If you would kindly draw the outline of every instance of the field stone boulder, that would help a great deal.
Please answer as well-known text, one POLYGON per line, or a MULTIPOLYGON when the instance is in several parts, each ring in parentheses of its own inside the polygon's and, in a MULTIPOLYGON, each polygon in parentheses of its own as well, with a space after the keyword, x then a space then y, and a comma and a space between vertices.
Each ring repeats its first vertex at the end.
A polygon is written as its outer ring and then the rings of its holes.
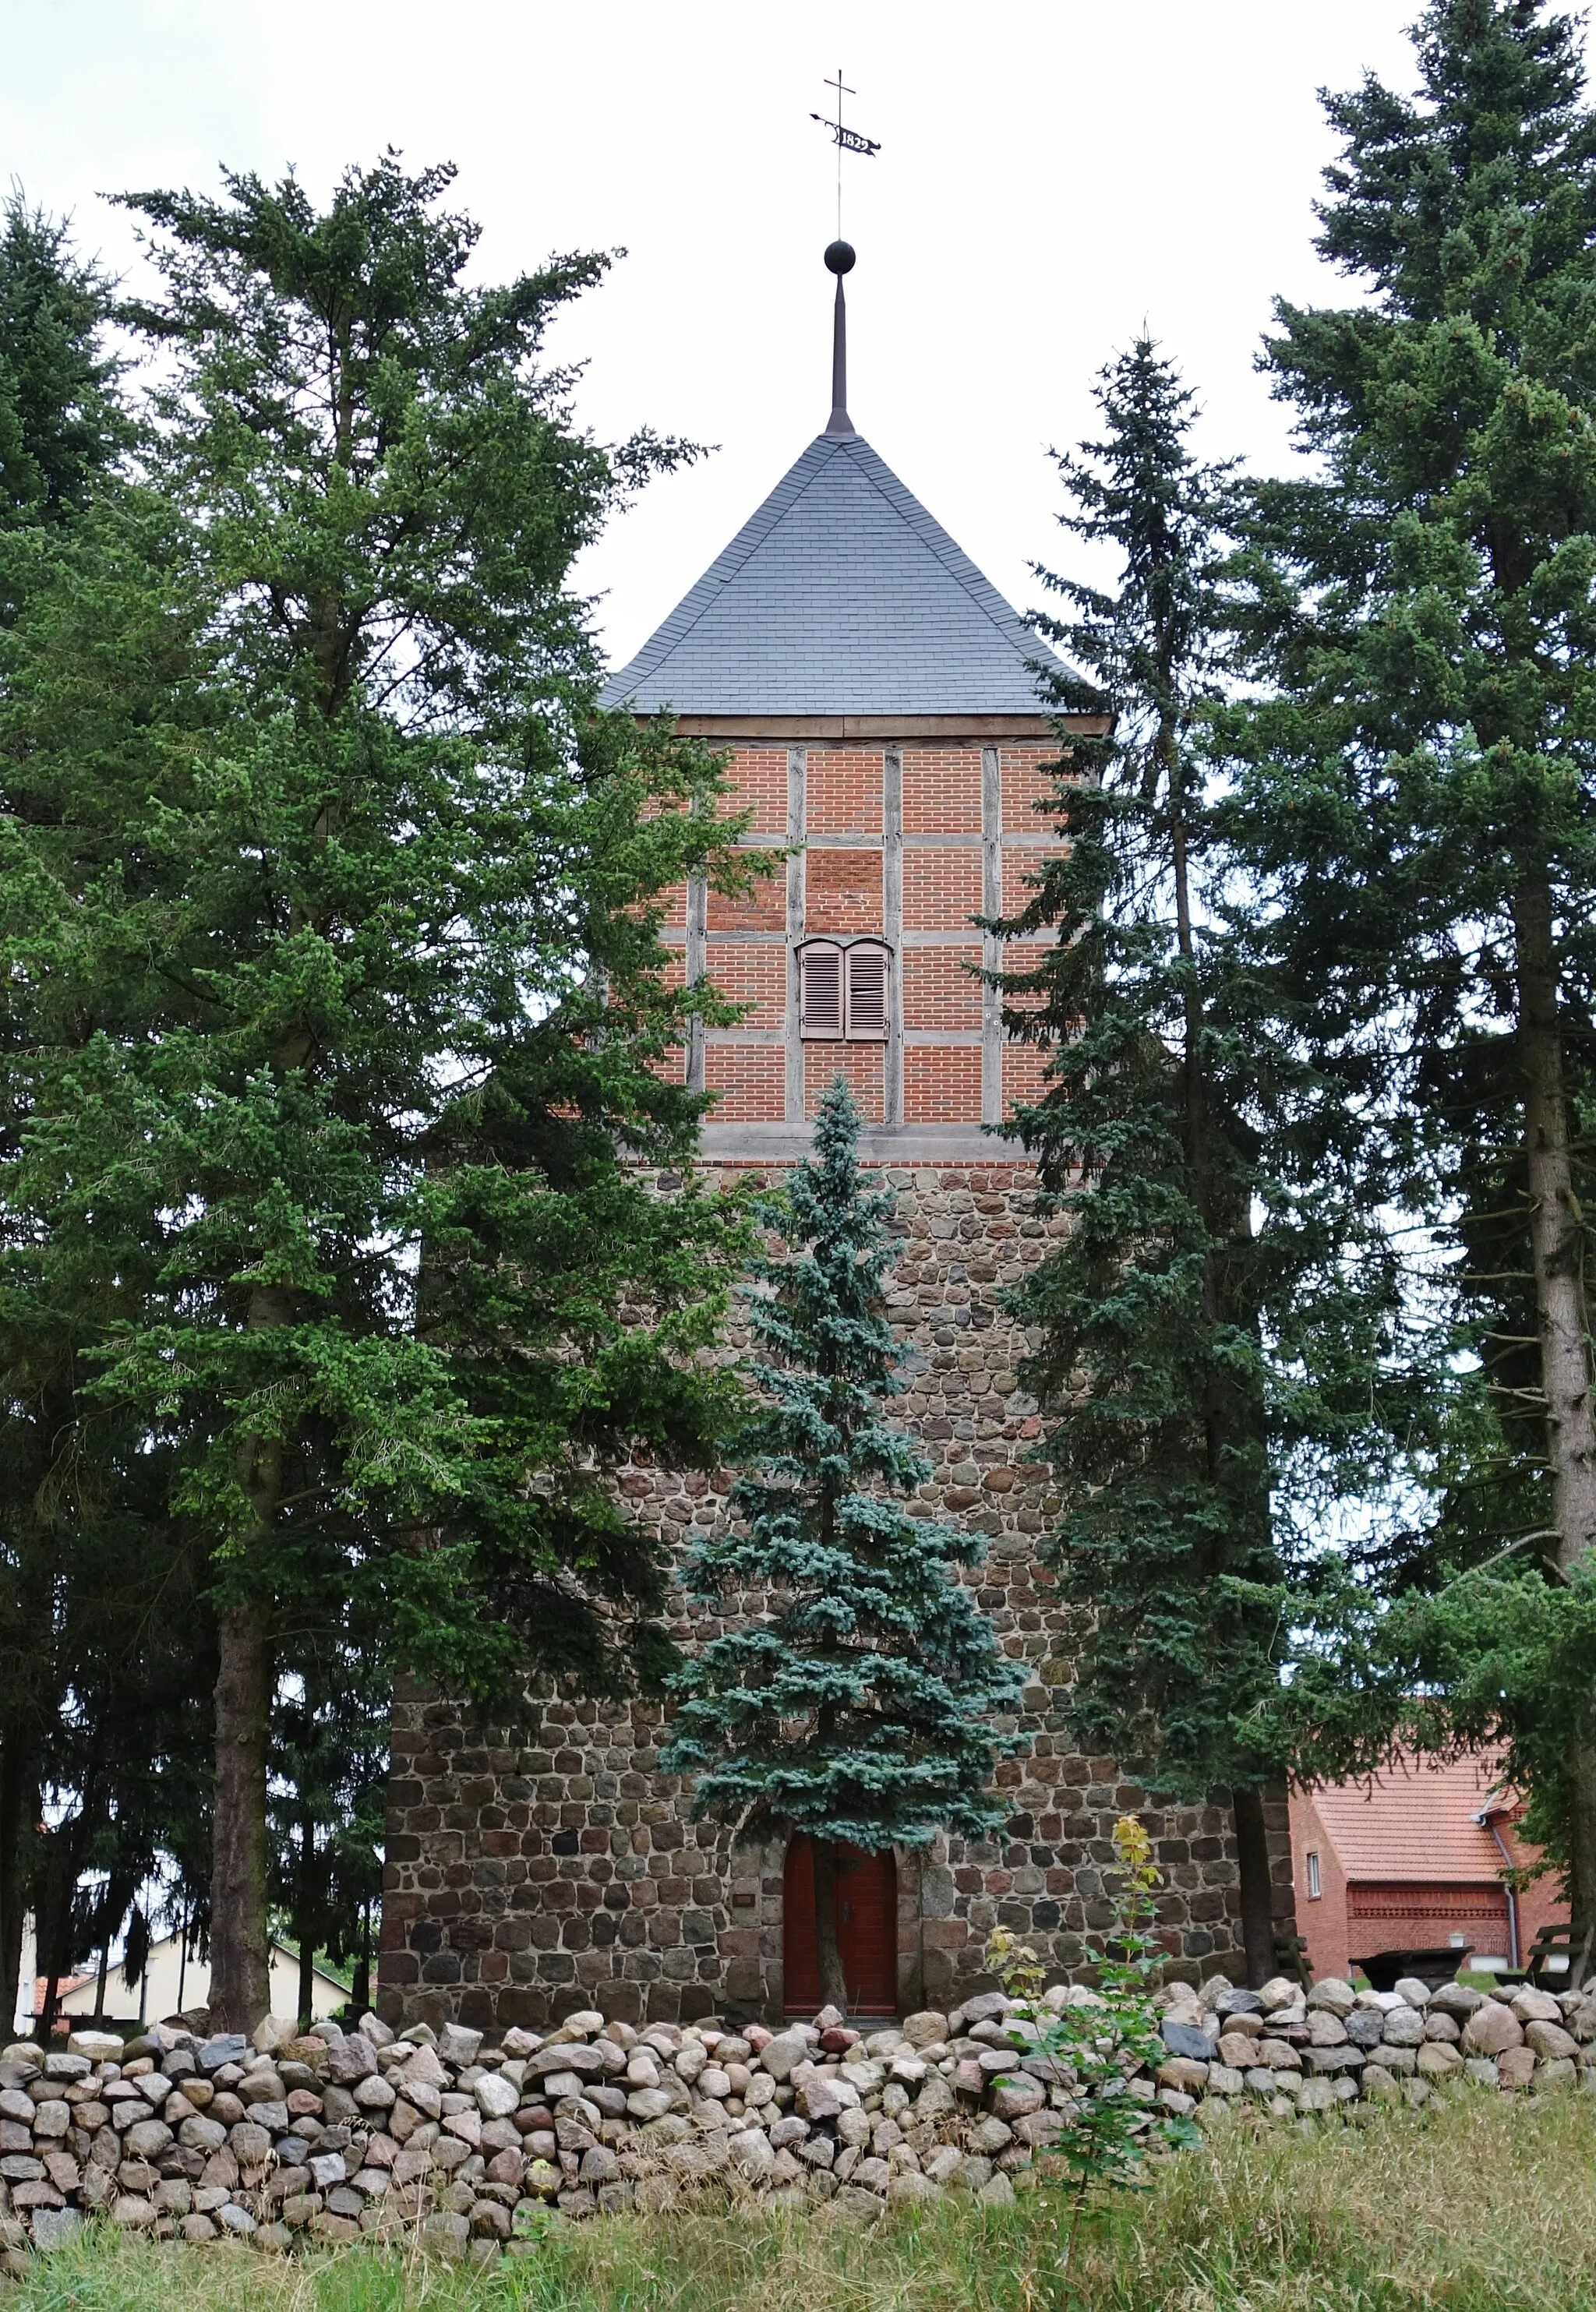
POLYGON ((73 2246, 82 2232, 83 2220, 81 2211, 71 2206, 58 2209, 39 2208, 33 2212, 31 2227, 34 2246, 40 2253, 47 2254, 73 2246))
POLYGON ((1450 2014, 1460 2021, 1465 2021, 1479 2009, 1484 2002, 1482 1994, 1476 1989, 1454 1981, 1443 1984, 1431 1993, 1428 2011, 1450 2014))
POLYGON ((495 2072, 486 2072, 475 2081, 473 2091, 482 2116, 488 2119, 507 2118, 516 2110, 520 2102, 520 2092, 513 2083, 495 2072))
POLYGON ((949 2037, 949 2019, 946 2014, 937 2010, 919 2010, 905 2019, 902 2027, 902 2036, 915 2049, 943 2042, 949 2037))
MULTIPOLYGON (((438 2036, 437 2053, 443 2062, 463 2068, 475 2062, 483 2043, 484 2035, 481 2030, 469 2027, 450 2020, 443 2025, 438 2036)), ((592 2019, 592 2028, 601 2027, 602 2020, 601 2017, 592 2019)))
POLYGON ((1496 2001, 1485 2001, 1469 2017, 1462 2030, 1461 2045, 1465 2055, 1500 2057, 1504 2052, 1519 2048, 1523 2043, 1523 2027, 1506 2006, 1496 2001))
POLYGON ((1515 1992, 1509 2003, 1511 2011, 1521 2024, 1537 2021, 1560 2024, 1563 2019, 1562 2010, 1556 1997, 1548 1992, 1531 1986, 1523 1986, 1515 1992))
POLYGON ((1039 2082, 1023 2076, 1003 2080, 993 2093, 991 2107, 994 2115, 1007 2124, 1041 2110, 1047 2103, 1047 2092, 1039 2082))
MULTIPOLYGON (((1206 2085, 1211 2065, 1184 2057, 1171 2057, 1157 2066, 1154 2075, 1157 2085, 1171 2091, 1189 2096, 1199 2094, 1206 2085)), ((1222 2052, 1224 2045, 1223 2038, 1220 2043, 1222 2052)))
POLYGON ((1389 2012, 1383 2018, 1383 2039, 1387 2044, 1399 2046, 1417 2047, 1424 2042, 1425 2036, 1425 2017, 1418 2009, 1406 2004, 1389 2012))
POLYGON ((92 2030, 71 2032, 66 2043, 66 2052, 83 2058, 91 2064, 105 2062, 121 2062, 124 2053, 124 2043, 117 2035, 92 2030))
POLYGON ((732 2165, 745 2177, 752 2181, 759 2181, 769 2176, 775 2165, 776 2151, 768 2137, 759 2129, 750 2129, 737 2132, 730 2138, 727 2148, 732 2165))
POLYGON ((355 2032, 328 2043, 326 2075, 335 2084, 349 2088, 378 2071, 376 2050, 362 2033, 355 2032))
POLYGON ((1343 2019, 1351 2013, 1356 2003, 1356 1995, 1351 1984, 1341 1978, 1326 1977, 1313 1984, 1307 1994, 1306 2004, 1309 2010, 1326 2010, 1343 2019))
POLYGON ((799 2063, 809 2059, 808 2043, 795 2033, 783 2033, 771 2039, 763 2049, 762 2068, 780 2084, 786 2082, 799 2063))
POLYGON ((241 2034, 218 2034, 201 2041, 194 2051, 199 2069, 208 2076, 231 2064, 241 2064, 250 2052, 249 2040, 241 2034))
POLYGON ((1525 2045, 1506 2046, 1497 2056, 1497 2073, 1499 2085, 1512 2090, 1527 2090, 1534 2079, 1537 2061, 1533 2049, 1525 2045))
POLYGON ((1588 1990, 1570 1998, 1565 2012, 1565 2026, 1574 2038, 1583 2045, 1596 2040, 1596 2000, 1588 1990))
POLYGON ((1546 2062, 1566 2060, 1573 2062, 1578 2057, 1579 2045, 1560 2024, 1537 2016, 1526 2021, 1524 2027, 1524 2041, 1546 2062))
POLYGON ((900 2170, 891 2176, 887 2185, 886 2197, 889 2205, 930 2204, 939 2202, 945 2196, 943 2188, 928 2176, 910 2170, 900 2170))
MULTIPOLYGON (((562 2072, 573 2073, 583 2079, 597 2079, 605 2075, 609 2066, 596 2045, 575 2042, 548 2045, 526 2058, 522 2086, 527 2086, 562 2072)), ((408 2085, 411 2067, 407 2066, 402 2084, 408 2085)))
POLYGON ((439 2211, 426 2217, 423 2222, 421 2235, 424 2250, 450 2261, 459 2261, 468 2254, 470 2238, 470 2226, 466 2215, 451 2211, 439 2211))
POLYGON ((1218 2052, 1216 2040, 1206 2031, 1166 2017, 1160 2027, 1164 2045, 1171 2055, 1206 2063, 1215 2059, 1218 2052))
POLYGON ((1012 2003, 1004 1994, 997 1992, 977 1993, 949 2016, 950 2036, 967 2033, 976 2022, 1000 2019, 1007 2015, 1012 2003))
POLYGON ((1429 1986, 1416 1977, 1399 1977, 1394 1985, 1395 1992, 1408 2005, 1421 2011, 1426 2011, 1431 2002, 1432 1993, 1429 1986))

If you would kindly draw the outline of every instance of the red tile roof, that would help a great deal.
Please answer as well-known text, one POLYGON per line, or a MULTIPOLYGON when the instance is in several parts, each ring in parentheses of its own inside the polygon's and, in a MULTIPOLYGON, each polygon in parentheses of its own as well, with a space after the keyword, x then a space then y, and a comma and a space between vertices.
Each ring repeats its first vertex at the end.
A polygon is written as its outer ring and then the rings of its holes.
POLYGON ((1471 1818, 1486 1808, 1516 1811, 1513 1800, 1495 1791, 1500 1769, 1495 1755, 1485 1754, 1451 1762, 1401 1761, 1368 1782, 1353 1782, 1314 1791, 1313 1803, 1349 1882, 1498 1882, 1504 1858, 1487 1829, 1471 1818))

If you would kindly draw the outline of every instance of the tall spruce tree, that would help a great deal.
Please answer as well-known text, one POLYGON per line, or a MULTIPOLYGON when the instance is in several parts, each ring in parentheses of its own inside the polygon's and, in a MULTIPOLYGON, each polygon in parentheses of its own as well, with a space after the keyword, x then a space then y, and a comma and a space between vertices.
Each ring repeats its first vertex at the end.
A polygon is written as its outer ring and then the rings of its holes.
POLYGON ((1004 1658, 972 1593, 952 1569, 981 1562, 980 1537, 916 1518, 906 1503, 931 1470, 909 1437, 884 1418, 887 1403, 904 1388, 882 1290, 893 1257, 887 1226, 893 1197, 859 1169, 857 1111, 840 1076, 822 1099, 812 1158, 795 1166, 764 1215, 790 1252, 753 1262, 752 1331, 770 1359, 750 1364, 749 1376, 765 1400, 727 1449, 739 1475, 732 1493, 733 1529, 694 1546, 682 1572, 688 1595, 712 1609, 751 1590, 765 1593, 764 1614, 711 1641, 674 1676, 678 1711, 663 1767, 696 1779, 692 1811, 730 1823, 749 1837, 805 1832, 813 1840, 816 1931, 822 2001, 847 2011, 837 1928, 836 1846, 925 1845, 942 1828, 987 1837, 1002 1819, 989 1787, 996 1759, 1017 1746, 994 1721, 1017 1708, 1024 1672, 1004 1658))
POLYGON ((117 389, 120 365, 103 342, 112 285, 98 267, 76 254, 67 222, 31 207, 15 187, 0 207, 0 529, 38 521, 56 521, 82 508, 128 437, 127 417, 117 389))
MULTIPOLYGON (((1465 1729, 1514 1733, 1506 1666, 1528 1660, 1506 1632, 1558 1619, 1520 1611, 1525 1582, 1574 1595, 1596 1563, 1596 1425, 1585 1274, 1590 1249, 1596 971, 1596 731, 1590 674, 1596 604, 1596 118, 1582 101, 1578 27, 1535 0, 1433 0, 1416 29, 1421 86, 1412 100, 1374 81, 1326 103, 1344 151, 1329 172, 1320 250, 1360 285, 1361 302, 1343 311, 1283 305, 1267 358, 1323 477, 1263 494, 1257 661, 1278 695, 1231 723, 1241 774, 1238 836, 1267 900, 1276 965, 1297 993, 1300 1032, 1315 1054, 1365 1069, 1372 1118, 1399 1111, 1423 1137, 1422 1215, 1413 1293, 1478 1362, 1454 1382, 1451 1442, 1419 1473, 1442 1490, 1437 1518, 1383 1573, 1390 1591, 1506 1552, 1531 1554, 1492 1578, 1504 1616, 1494 1726, 1467 1660, 1482 1665, 1490 1586, 1468 1592, 1476 1640, 1458 1652, 1461 1624, 1433 1631, 1465 1729)), ((1565 1681, 1556 1772, 1545 1711, 1520 1763, 1548 1803, 1537 1820, 1566 1870, 1580 1972, 1596 1950, 1596 1693, 1565 1681)), ((1403 1680, 1394 1674, 1369 1689, 1393 1708, 1403 1680)))
POLYGON ((1358 1458, 1368 1441, 1368 1375, 1393 1314, 1392 1266, 1334 1164, 1340 1103, 1297 1062, 1251 955, 1204 742, 1230 625, 1223 563, 1244 504, 1231 468, 1200 465, 1188 445, 1193 401, 1170 362, 1145 338, 1104 370, 1097 389, 1104 438, 1057 460, 1073 508, 1059 518, 1072 534, 1119 557, 1114 592, 1041 573, 1069 614, 1044 624, 1084 674, 1058 681, 1061 706, 1112 710, 1112 733, 1075 748, 1046 808, 1066 841, 1004 934, 1058 933, 1038 963, 1002 976, 1010 1031, 1047 1047, 1045 1090, 1011 1125, 1038 1160, 1044 1195, 1071 1227, 1013 1299, 1040 1340, 1026 1371, 1050 1420, 1045 1450, 1057 1474, 1065 1508, 1052 1554, 1079 1635, 1062 1711, 1083 1747, 1111 1753, 1155 1788, 1190 1799, 1224 1784, 1234 1806, 1246 1966, 1257 1984, 1277 1966, 1263 1791, 1279 1770, 1276 1734, 1259 1719, 1281 1677, 1281 1614, 1271 1587, 1285 1580, 1298 1538, 1270 1497, 1358 1458))
POLYGON ((688 1152, 700 1102, 667 1077, 688 998, 667 988, 660 895, 690 871, 734 874, 735 820, 716 820, 717 774, 699 752, 592 714, 596 662, 570 562, 632 484, 677 452, 644 438, 608 453, 572 425, 566 377, 542 355, 548 323, 604 267, 577 257, 501 287, 464 285, 476 230, 442 207, 449 170, 408 174, 394 156, 344 177, 321 211, 297 185, 229 177, 224 197, 139 196, 165 294, 124 315, 162 355, 142 482, 34 548, 27 608, 7 640, 0 731, 5 985, 28 1015, 11 1078, 20 1121, 4 1172, 8 1279, 37 1306, 78 1273, 115 1280, 126 1300, 85 1349, 98 1401, 131 1419, 171 1467, 165 1517, 197 1555, 217 1623, 210 1937, 217 2016, 247 2027, 267 2004, 267 1758, 276 1672, 314 1629, 359 1631, 373 1681, 398 1660, 460 1690, 503 1695, 517 1665, 572 1671, 598 1692, 662 1660, 663 1572, 645 1536, 618 1515, 604 1470, 636 1441, 666 1459, 708 1458, 724 1419, 725 1387, 696 1362, 741 1238, 720 1203, 688 1186, 667 1210, 626 1167, 688 1152))
MULTIPOLYGON (((162 1760, 174 1790, 184 1775, 168 1744, 162 1698, 183 1693, 204 1652, 180 1556, 159 1519, 162 1467, 135 1419, 82 1399, 83 1348, 114 1312, 128 1309, 127 1280, 83 1269, 39 1292, 26 1244, 0 1285, 0 2015, 13 2012, 25 1914, 31 1907, 41 1926, 41 1973, 66 1973, 75 1957, 76 1862, 94 1849, 109 1871, 98 1908, 123 1888, 150 1836, 153 1761, 162 1760), (175 1617, 166 1629, 151 1626, 152 1606, 171 1599, 175 1617)), ((14 189, 0 211, 0 626, 17 617, 35 571, 114 480, 115 461, 131 435, 116 361, 105 344, 111 285, 75 250, 66 223, 31 207, 14 189)), ((24 1066, 13 1068, 39 1025, 32 988, 13 976, 0 1004, 0 1163, 15 1154, 28 1110, 24 1066)), ((58 1036, 81 1041, 91 1029, 82 1017, 56 1022, 58 1036)))

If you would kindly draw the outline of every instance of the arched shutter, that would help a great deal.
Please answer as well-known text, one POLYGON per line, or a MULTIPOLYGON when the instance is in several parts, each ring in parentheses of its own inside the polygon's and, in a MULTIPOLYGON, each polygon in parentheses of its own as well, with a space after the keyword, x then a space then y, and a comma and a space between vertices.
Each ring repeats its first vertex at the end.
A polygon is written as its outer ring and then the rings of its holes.
POLYGON ((846 958, 847 974, 846 1034, 851 1040, 884 1040, 887 1033, 887 951, 881 947, 860 944, 848 950, 846 958))
POLYGON ((811 944, 802 949, 800 956, 800 1008, 802 1034, 808 1038, 841 1039, 844 1030, 843 952, 836 946, 811 944))

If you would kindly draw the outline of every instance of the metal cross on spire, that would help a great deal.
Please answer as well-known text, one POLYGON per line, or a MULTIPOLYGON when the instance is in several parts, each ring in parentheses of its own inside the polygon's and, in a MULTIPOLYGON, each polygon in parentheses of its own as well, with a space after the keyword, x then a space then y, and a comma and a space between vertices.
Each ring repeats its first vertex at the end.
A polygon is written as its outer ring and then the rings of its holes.
POLYGON ((844 82, 840 64, 837 75, 823 83, 837 91, 837 109, 835 120, 818 113, 811 113, 811 118, 827 128, 833 137, 837 153, 837 235, 840 240, 842 226, 842 155, 846 151, 869 158, 880 152, 880 143, 843 124, 843 96, 857 92, 844 82))

